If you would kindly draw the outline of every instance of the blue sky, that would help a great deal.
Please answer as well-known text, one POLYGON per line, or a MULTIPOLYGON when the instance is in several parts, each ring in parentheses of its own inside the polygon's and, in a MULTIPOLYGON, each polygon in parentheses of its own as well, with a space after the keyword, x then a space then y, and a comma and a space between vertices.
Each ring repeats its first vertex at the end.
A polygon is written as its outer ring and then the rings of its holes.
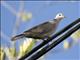
MULTIPOLYGON (((28 12, 31 12, 32 14, 32 18, 31 20, 27 22, 21 23, 19 28, 17 32, 17 34, 22 33, 22 32, 31 28, 34 26, 35 26, 46 21, 49 21, 50 19, 54 19, 54 17, 55 17, 57 13, 62 12, 66 18, 62 20, 58 27, 57 31, 61 30, 63 28, 70 23, 80 17, 79 13, 80 15, 79 8, 80 2, 55 2, 57 1, 53 2, 49 2, 41 1, 42 2, 38 1, 40 2, 36 1, 37 2, 33 1, 35 2, 24 2, 24 10, 28 12)), ((79 60, 79 44, 77 44, 69 49, 70 50, 65 51, 63 50, 62 43, 60 44, 49 52, 47 53, 45 57, 47 57, 44 59, 49 60, 79 60)), ((9 11, 8 9, 1 5, 1 31, 3 31, 7 36, 11 37, 14 24, 15 24, 16 16, 9 11)), ((4 1, 11 6, 18 12, 20 4, 20 2, 16 1, 18 2, 13 1, 13 2, 4 1)), ((1 44, 3 45, 8 44, 10 40, 7 40, 3 38, 1 38, 1 44)), ((72 38, 68 37, 70 38, 66 39, 67 40, 72 40, 72 38)))

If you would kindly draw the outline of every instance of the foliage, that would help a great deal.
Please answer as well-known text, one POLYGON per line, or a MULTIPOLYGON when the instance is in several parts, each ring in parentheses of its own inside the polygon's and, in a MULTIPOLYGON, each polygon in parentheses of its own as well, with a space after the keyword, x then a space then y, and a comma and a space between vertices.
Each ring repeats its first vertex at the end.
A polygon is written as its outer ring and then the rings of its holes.
POLYGON ((4 60, 5 56, 5 55, 4 51, 2 47, 0 47, 0 60, 4 60))

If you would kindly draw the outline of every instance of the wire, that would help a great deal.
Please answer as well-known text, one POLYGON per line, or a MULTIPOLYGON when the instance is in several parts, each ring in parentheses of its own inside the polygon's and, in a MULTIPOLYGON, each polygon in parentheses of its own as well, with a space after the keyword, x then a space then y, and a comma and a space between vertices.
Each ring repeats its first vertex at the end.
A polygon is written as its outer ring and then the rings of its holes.
MULTIPOLYGON (((21 57, 19 60, 23 60, 31 55, 36 51, 40 49, 41 47, 45 45, 49 42, 53 40, 46 40, 48 41, 43 42, 39 45, 37 46, 28 53, 21 57)), ((79 22, 80 22, 80 18, 77 19, 73 22, 64 28, 60 31, 56 33, 53 35, 53 39, 55 38, 64 32, 68 30, 72 27, 79 22)))
MULTIPOLYGON (((42 56, 43 55, 56 46, 67 38, 73 33, 79 29, 80 27, 80 22, 79 24, 75 26, 75 27, 71 29, 59 38, 52 43, 50 45, 46 46, 35 54, 28 59, 29 60, 35 60, 42 56)), ((50 40, 53 40, 53 37, 51 37, 50 40)))

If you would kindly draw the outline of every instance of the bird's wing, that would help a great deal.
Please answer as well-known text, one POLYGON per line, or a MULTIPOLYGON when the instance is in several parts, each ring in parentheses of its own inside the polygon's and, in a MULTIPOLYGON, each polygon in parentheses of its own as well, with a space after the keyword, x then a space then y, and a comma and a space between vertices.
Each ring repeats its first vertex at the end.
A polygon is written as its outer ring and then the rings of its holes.
POLYGON ((48 22, 44 22, 46 23, 43 23, 30 29, 24 32, 25 33, 38 33, 43 32, 44 29, 43 26, 48 24, 48 22))
POLYGON ((51 34, 53 30, 54 32, 56 25, 56 23, 52 24, 50 22, 46 22, 44 23, 43 23, 30 29, 24 32, 24 34, 33 36, 34 35, 38 35, 38 36, 42 35, 46 35, 50 33, 51 34))
POLYGON ((32 28, 24 32, 25 36, 29 38, 41 39, 45 39, 44 38, 49 36, 53 33, 54 33, 55 30, 57 26, 55 25, 58 23, 54 23, 46 22, 44 23, 43 23, 32 28))

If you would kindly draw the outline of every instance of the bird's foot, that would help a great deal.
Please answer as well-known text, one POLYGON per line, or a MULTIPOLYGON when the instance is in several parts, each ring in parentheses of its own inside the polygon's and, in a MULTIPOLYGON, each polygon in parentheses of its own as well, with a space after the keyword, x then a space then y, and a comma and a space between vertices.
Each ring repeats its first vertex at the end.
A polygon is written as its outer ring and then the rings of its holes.
POLYGON ((43 41, 46 41, 52 37, 49 36, 45 38, 44 37, 43 41))

